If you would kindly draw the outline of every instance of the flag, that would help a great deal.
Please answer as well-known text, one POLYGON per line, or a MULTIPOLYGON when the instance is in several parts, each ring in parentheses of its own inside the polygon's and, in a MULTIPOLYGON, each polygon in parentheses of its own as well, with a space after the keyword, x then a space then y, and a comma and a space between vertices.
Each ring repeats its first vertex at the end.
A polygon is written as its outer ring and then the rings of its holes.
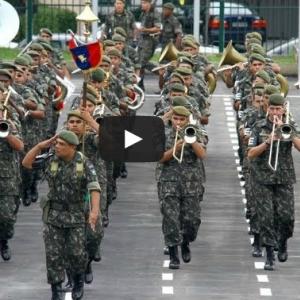
POLYGON ((100 43, 97 41, 92 43, 81 45, 76 47, 70 48, 70 44, 69 43, 69 48, 72 54, 74 60, 78 68, 82 70, 88 70, 88 69, 97 67, 100 64, 102 56, 102 49, 100 43))

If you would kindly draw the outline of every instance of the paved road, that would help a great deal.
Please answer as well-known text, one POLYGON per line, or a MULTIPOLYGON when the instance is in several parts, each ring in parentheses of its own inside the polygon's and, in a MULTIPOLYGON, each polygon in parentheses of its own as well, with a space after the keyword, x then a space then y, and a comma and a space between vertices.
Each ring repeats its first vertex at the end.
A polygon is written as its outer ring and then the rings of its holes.
MULTIPOLYGON (((300 299, 300 223, 299 201, 300 184, 296 185, 296 199, 297 219, 294 237, 289 244, 289 261, 283 264, 278 263, 276 271, 270 273, 262 270, 264 259, 255 259, 251 257, 250 237, 247 233, 248 225, 244 217, 244 191, 238 177, 236 143, 229 92, 220 81, 212 102, 212 115, 208 129, 210 139, 206 164, 207 179, 205 196, 202 205, 202 222, 197 241, 192 244, 192 260, 190 264, 182 264, 180 270, 172 271, 167 268, 169 258, 162 254, 163 242, 161 231, 161 217, 159 212, 154 172, 155 163, 128 163, 129 177, 118 181, 119 196, 110 209, 110 225, 105 233, 102 249, 102 261, 94 265, 94 282, 86 288, 85 299, 136 300, 177 299, 196 300, 233 300, 260 299, 266 297, 272 299, 285 300, 300 299)), ((45 259, 42 238, 41 212, 37 203, 27 208, 22 207, 19 214, 15 236, 12 242, 13 259, 7 263, 0 261, 0 300, 31 300, 50 299, 50 289, 46 282, 45 259)), ((151 114, 157 97, 153 92, 157 89, 155 77, 147 79, 147 101, 140 114, 151 114)), ((291 109, 296 119, 300 124, 300 101, 299 92, 291 88, 291 109)), ((300 155, 295 153, 295 164, 299 178, 300 155)), ((46 192, 44 184, 40 188, 42 194, 46 192)), ((68 294, 66 299, 71 299, 68 294)))

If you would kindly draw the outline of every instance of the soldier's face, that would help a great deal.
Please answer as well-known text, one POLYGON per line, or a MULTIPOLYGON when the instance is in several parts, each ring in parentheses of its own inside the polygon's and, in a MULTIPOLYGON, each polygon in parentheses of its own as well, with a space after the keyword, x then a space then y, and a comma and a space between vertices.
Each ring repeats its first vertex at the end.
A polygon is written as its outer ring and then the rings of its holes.
POLYGON ((264 81, 265 80, 260 77, 256 77, 253 84, 254 85, 258 83, 266 84, 266 82, 264 81))
POLYGON ((96 88, 98 90, 100 90, 102 86, 102 82, 96 81, 92 81, 90 82, 92 86, 96 88))
POLYGON ((117 14, 119 14, 123 13, 125 5, 122 1, 116 1, 115 4, 115 10, 117 14))
POLYGON ((75 134, 80 136, 81 135, 84 133, 84 124, 83 120, 74 116, 72 116, 68 119, 67 124, 67 126, 68 130, 69 130, 75 133, 75 134))
POLYGON ((42 32, 41 34, 40 32, 40 38, 47 42, 50 42, 51 40, 51 36, 46 33, 42 32))
POLYGON ((151 6, 151 3, 147 1, 142 1, 141 3, 141 7, 142 11, 146 11, 150 10, 151 6))
POLYGON ((258 109, 259 108, 263 106, 264 102, 264 101, 263 97, 258 95, 254 95, 252 102, 252 105, 256 108, 258 109))
POLYGON ((0 82, 2 82, 7 89, 8 87, 11 83, 11 81, 8 77, 4 75, 0 75, 0 82))
POLYGON ((32 57, 33 63, 33 65, 38 66, 40 63, 40 56, 34 56, 32 57))
POLYGON ((269 105, 268 110, 268 115, 270 120, 273 121, 274 121, 274 118, 278 118, 278 119, 282 120, 282 117, 284 113, 284 108, 283 106, 279 106, 269 105))
POLYGON ((188 87, 191 85, 192 81, 192 76, 183 76, 184 82, 184 84, 188 87))
POLYGON ((104 63, 99 66, 106 72, 109 72, 110 70, 110 65, 108 63, 104 63))
POLYGON ((111 61, 113 66, 115 67, 119 67, 120 63, 120 58, 116 56, 110 56, 111 61))
POLYGON ((48 61, 48 57, 43 55, 41 57, 40 63, 43 64, 47 63, 48 61))
POLYGON ((163 12, 162 13, 164 17, 168 17, 172 14, 172 10, 167 8, 163 8, 163 12))
POLYGON ((196 48, 190 47, 185 47, 184 46, 183 51, 186 52, 190 53, 194 55, 197 54, 198 50, 196 48))
POLYGON ((27 78, 25 71, 24 73, 22 73, 17 71, 15 77, 15 82, 19 84, 24 84, 26 82, 27 78))
POLYGON ((254 60, 250 65, 250 72, 253 74, 255 74, 259 71, 264 69, 265 65, 264 63, 260 61, 254 60))
MULTIPOLYGON (((88 112, 92 115, 95 109, 95 107, 94 103, 93 103, 88 100, 86 102, 86 108, 88 112)), ((83 100, 81 100, 80 104, 82 107, 83 103, 83 100)))
POLYGON ((123 42, 116 42, 115 44, 115 48, 116 48, 121 52, 122 52, 125 46, 123 42))
POLYGON ((55 153, 59 158, 64 159, 72 157, 72 154, 73 156, 76 149, 76 146, 69 144, 63 140, 59 138, 57 138, 55 145, 55 153))
POLYGON ((173 113, 171 121, 172 121, 172 125, 174 129, 181 128, 182 128, 186 125, 187 125, 189 121, 188 117, 179 115, 177 115, 173 113))
POLYGON ((170 97, 172 98, 178 96, 184 96, 184 92, 172 91, 170 91, 170 97))

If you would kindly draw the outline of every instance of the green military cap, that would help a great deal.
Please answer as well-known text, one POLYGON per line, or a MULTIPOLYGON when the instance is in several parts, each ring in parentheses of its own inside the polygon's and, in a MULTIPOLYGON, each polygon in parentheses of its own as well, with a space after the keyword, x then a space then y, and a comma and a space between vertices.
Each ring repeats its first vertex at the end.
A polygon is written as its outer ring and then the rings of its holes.
POLYGON ((190 59, 194 58, 193 57, 193 55, 189 52, 183 51, 179 51, 177 54, 177 58, 182 57, 186 57, 190 59))
POLYGON ((258 32, 251 32, 246 34, 246 39, 256 38, 257 39, 261 41, 262 41, 262 37, 260 33, 258 32))
POLYGON ((266 71, 262 70, 261 70, 256 73, 256 77, 260 77, 262 79, 267 83, 270 83, 271 80, 269 75, 266 71))
POLYGON ((122 35, 118 34, 114 34, 112 37, 112 40, 115 42, 121 42, 125 43, 126 41, 126 40, 122 35))
POLYGON ((102 62, 107 62, 105 63, 111 64, 111 60, 107 55, 103 55, 102 60, 102 62))
POLYGON ((54 50, 52 46, 50 44, 43 41, 40 42, 40 43, 46 51, 53 52, 54 50))
POLYGON ((40 43, 38 43, 35 42, 31 44, 29 48, 29 49, 37 51, 41 51, 45 49, 44 48, 40 43))
POLYGON ((279 94, 280 92, 280 91, 276 86, 269 84, 270 85, 265 85, 264 90, 264 94, 270 95, 275 94, 279 94))
POLYGON ((115 27, 114 29, 114 33, 117 34, 118 34, 124 37, 125 38, 127 38, 127 34, 125 30, 121 27, 115 27))
POLYGON ((9 62, 4 62, 0 63, 0 69, 12 69, 17 70, 18 67, 14 64, 9 62))
MULTIPOLYGON (((97 105, 97 97, 93 94, 88 91, 87 90, 86 96, 86 100, 94 104, 95 105, 97 105)), ((83 98, 83 94, 81 97, 83 98)))
POLYGON ((1 81, 0 83, 0 91, 5 92, 6 90, 5 86, 1 81))
POLYGON ((265 58, 261 55, 257 53, 254 53, 250 55, 249 60, 250 63, 254 61, 255 60, 260 61, 264 63, 265 63, 265 58))
POLYGON ((178 83, 174 83, 171 87, 170 90, 176 92, 185 92, 185 86, 182 84, 178 83))
POLYGON ((265 50, 261 45, 255 44, 251 44, 250 51, 251 55, 253 53, 257 53, 263 56, 265 56, 266 55, 266 51, 265 50))
POLYGON ((99 95, 99 94, 95 88, 90 84, 87 84, 87 92, 91 94, 95 97, 97 98, 99 95))
POLYGON ((247 40, 247 44, 249 45, 252 44, 256 44, 261 45, 262 43, 259 39, 253 38, 251 38, 247 40))
POLYGON ((265 86, 265 84, 261 83, 255 83, 253 87, 254 90, 264 90, 265 86))
POLYGON ((111 40, 108 39, 103 42, 104 47, 111 47, 115 46, 115 42, 111 40))
POLYGON ((272 94, 271 96, 270 94, 269 101, 269 105, 280 106, 282 106, 283 105, 285 101, 284 97, 280 94, 272 94))
POLYGON ((174 10, 175 8, 174 4, 170 2, 165 3, 163 4, 163 8, 168 8, 166 9, 174 10))
POLYGON ((192 75, 192 70, 188 68, 183 67, 179 67, 175 69, 176 72, 183 76, 192 75))
POLYGON ((173 72, 172 74, 171 72, 170 78, 174 77, 179 78, 182 83, 184 83, 184 79, 183 79, 182 75, 177 72, 173 72))
POLYGON ((4 69, 0 69, 0 75, 1 77, 5 77, 9 80, 13 80, 13 78, 11 74, 8 70, 4 69))
POLYGON ((195 49, 197 48, 197 44, 195 43, 196 42, 190 39, 183 39, 181 43, 182 44, 182 48, 186 47, 190 47, 195 49))
POLYGON ((25 53, 31 56, 40 56, 40 53, 34 50, 30 50, 25 53))
MULTIPOLYGON (((182 106, 176 106, 174 107, 173 105, 173 114, 184 116, 188 117, 188 115, 189 117, 191 113, 190 112, 186 107, 182 106)), ((176 98, 175 96, 174 98, 176 98)))
POLYGON ((118 49, 114 48, 115 49, 110 49, 106 54, 109 56, 115 56, 121 58, 122 56, 122 54, 118 49))
POLYGON ((135 63, 134 65, 134 69, 141 69, 141 63, 135 63))
POLYGON ((185 56, 181 56, 177 58, 177 62, 180 63, 186 63, 192 65, 190 66, 194 66, 194 62, 189 58, 185 56))
POLYGON ((183 39, 189 39, 195 42, 196 41, 194 36, 191 34, 187 34, 183 36, 183 39))
POLYGON ((33 61, 31 56, 29 54, 25 53, 24 53, 20 56, 23 57, 28 60, 29 66, 32 65, 33 61))
POLYGON ((91 76, 91 80, 99 82, 105 81, 104 80, 106 77, 106 75, 104 71, 105 70, 103 70, 99 68, 98 68, 93 71, 92 70, 91 76))
POLYGON ((79 145, 79 140, 75 133, 71 132, 73 131, 66 130, 61 131, 58 135, 58 139, 59 138, 63 140, 69 144, 74 145, 79 145))
POLYGON ((19 56, 18 58, 17 56, 14 62, 16 65, 19 65, 28 67, 30 63, 28 60, 29 59, 23 56, 19 56))
POLYGON ((189 103, 186 97, 184 96, 176 96, 172 98, 172 107, 181 106, 183 106, 187 108, 189 107, 189 103))
POLYGON ((143 0, 140 2, 151 2, 153 0, 143 0))
POLYGON ((48 28, 41 28, 40 30, 40 34, 43 33, 45 33, 51 36, 52 38, 53 34, 52 31, 48 28))
POLYGON ((67 116, 67 120, 69 120, 70 117, 76 117, 81 119, 84 120, 84 118, 82 116, 80 111, 78 110, 72 110, 68 112, 67 116))
POLYGON ((255 89, 254 91, 254 95, 263 96, 263 89, 255 89))

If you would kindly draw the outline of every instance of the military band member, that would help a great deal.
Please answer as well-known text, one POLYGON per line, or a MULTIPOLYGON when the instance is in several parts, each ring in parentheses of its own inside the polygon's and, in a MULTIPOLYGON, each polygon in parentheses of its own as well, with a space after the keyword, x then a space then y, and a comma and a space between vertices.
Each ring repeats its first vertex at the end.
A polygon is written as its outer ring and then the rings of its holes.
POLYGON ((264 270, 274 270, 274 248, 278 246, 278 260, 283 263, 288 259, 287 244, 288 239, 293 236, 294 224, 294 190, 293 185, 296 181, 292 155, 292 150, 293 146, 300 152, 300 139, 297 124, 293 124, 293 129, 289 139, 283 140, 279 130, 286 118, 285 101, 283 97, 279 94, 272 94, 269 99, 268 113, 266 119, 257 122, 254 127, 249 142, 248 156, 251 162, 251 170, 253 178, 256 182, 256 187, 254 194, 257 204, 257 210, 260 227, 260 236, 262 241, 262 245, 266 248, 266 260, 264 270), (276 150, 279 146, 278 164, 275 168, 276 154, 276 150), (274 149, 270 155, 270 146, 274 149), (281 144, 276 143, 279 139, 281 144))

